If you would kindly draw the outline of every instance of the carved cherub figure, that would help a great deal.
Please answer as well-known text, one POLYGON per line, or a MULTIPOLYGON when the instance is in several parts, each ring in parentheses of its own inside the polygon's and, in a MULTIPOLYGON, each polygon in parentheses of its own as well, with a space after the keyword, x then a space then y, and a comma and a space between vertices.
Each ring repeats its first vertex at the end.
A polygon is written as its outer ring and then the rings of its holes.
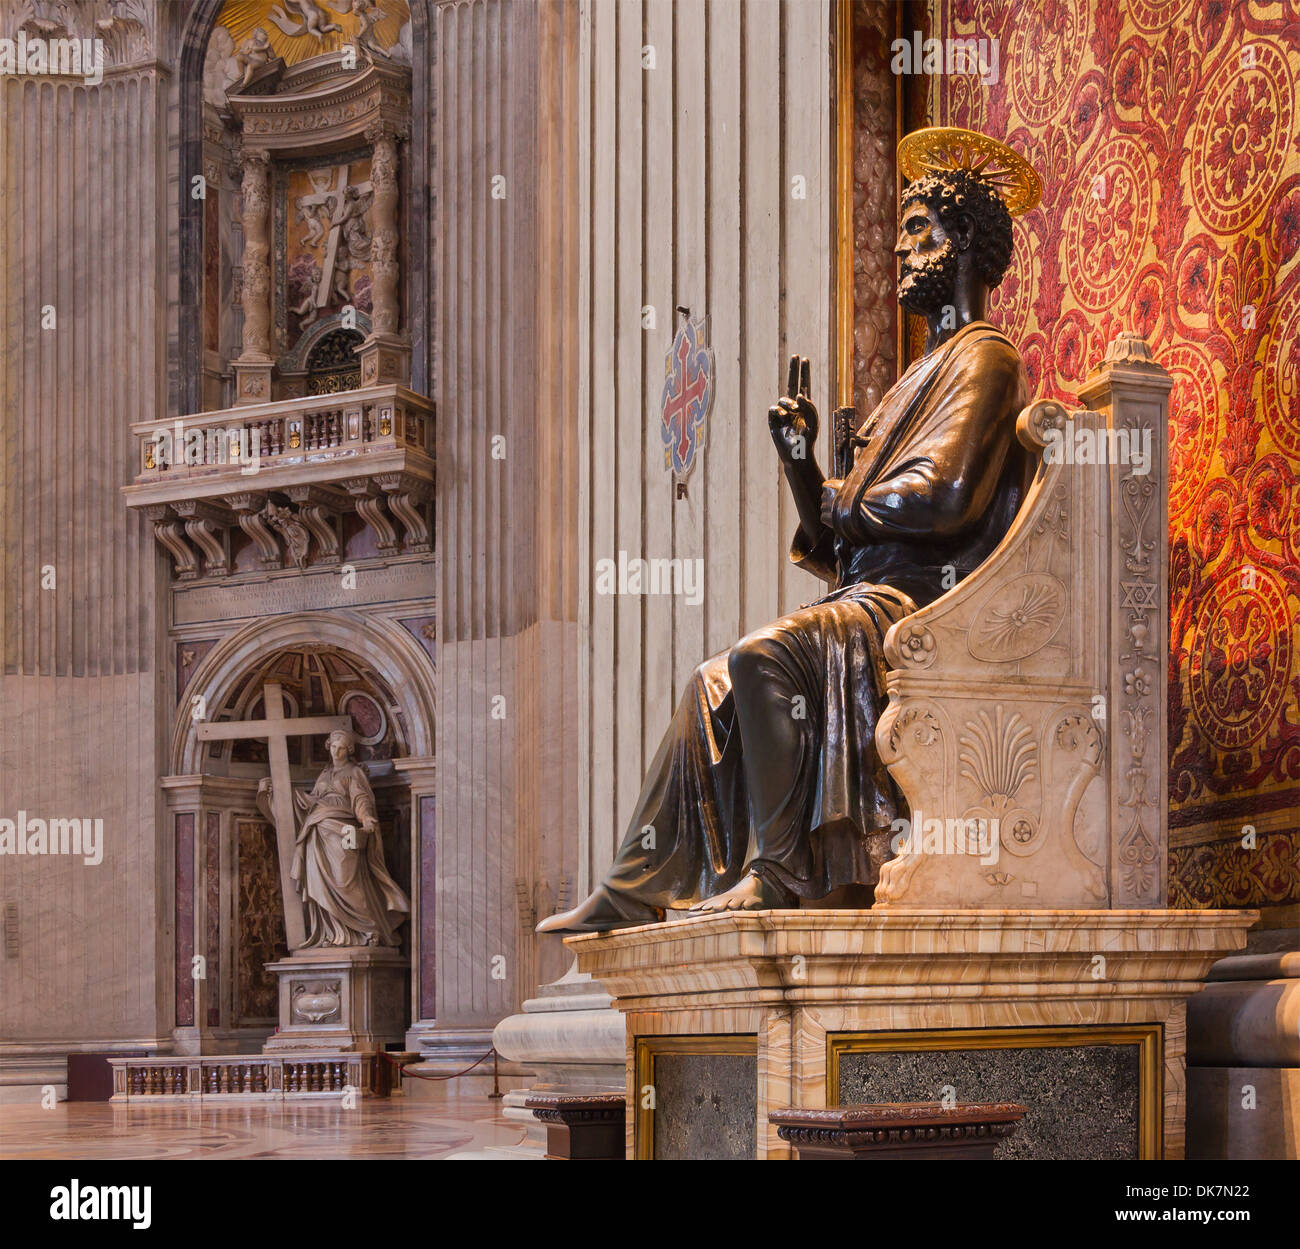
POLYGON ((295 316, 299 317, 299 329, 305 329, 314 322, 319 314, 319 309, 316 304, 316 293, 322 277, 322 271, 319 265, 313 265, 309 280, 304 284, 305 294, 301 302, 290 310, 295 316))
POLYGON ((234 55, 233 59, 241 72, 240 89, 248 85, 256 71, 267 64, 272 58, 274 54, 270 44, 269 37, 264 28, 259 26, 254 29, 249 37, 234 55))
POLYGON ((351 302, 351 272, 363 268, 369 256, 371 244, 371 232, 365 216, 373 199, 372 192, 362 192, 358 187, 348 187, 345 192, 343 206, 331 223, 340 227, 342 235, 335 259, 332 284, 333 293, 344 303, 351 302))
POLYGON ((377 41, 373 33, 376 26, 384 19, 385 15, 381 7, 372 0, 348 0, 341 9, 329 4, 330 8, 337 14, 355 16, 358 24, 353 40, 356 45, 372 57, 377 56, 387 59, 388 53, 377 41))
POLYGON ((306 202, 308 197, 303 196, 295 200, 299 219, 307 224, 300 244, 307 247, 315 247, 325 239, 329 223, 329 213, 327 205, 321 202, 313 203, 306 202))
POLYGON ((310 33, 321 43, 326 33, 343 30, 338 24, 330 22, 314 0, 283 0, 290 11, 301 20, 296 21, 278 4, 271 7, 269 17, 283 33, 293 38, 310 33))
POLYGON ((287 544, 290 556, 299 568, 306 568, 308 561, 310 538, 309 531, 288 507, 280 507, 268 500, 263 511, 263 515, 268 523, 281 534, 287 544))

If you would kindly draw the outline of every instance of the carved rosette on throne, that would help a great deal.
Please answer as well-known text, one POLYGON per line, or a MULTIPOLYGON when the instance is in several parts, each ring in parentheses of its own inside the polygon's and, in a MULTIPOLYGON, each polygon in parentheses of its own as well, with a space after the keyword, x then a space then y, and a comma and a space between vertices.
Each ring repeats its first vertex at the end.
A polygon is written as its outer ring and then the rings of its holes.
POLYGON ((881 872, 872 909, 731 912, 567 939, 581 971, 600 981, 624 1017, 629 1157, 791 1157, 768 1112, 858 1103, 942 1100, 1019 1102, 1029 1111, 999 1157, 1179 1158, 1184 1154, 1187 1006, 1216 961, 1242 948, 1256 912, 1166 910, 1167 406, 1171 382, 1138 336, 1121 333, 1082 390, 1083 411, 1040 400, 1020 414, 1018 437, 1040 461, 1028 493, 1002 543, 976 571, 943 596, 892 626, 885 640, 889 702, 876 728, 876 747, 908 804, 911 830, 881 872))

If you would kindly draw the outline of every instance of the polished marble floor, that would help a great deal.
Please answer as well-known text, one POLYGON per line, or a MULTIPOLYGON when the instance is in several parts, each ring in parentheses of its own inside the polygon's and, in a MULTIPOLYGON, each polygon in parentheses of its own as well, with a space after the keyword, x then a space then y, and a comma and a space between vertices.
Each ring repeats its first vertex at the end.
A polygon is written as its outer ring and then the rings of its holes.
POLYGON ((437 1159, 461 1152, 519 1145, 524 1129, 500 1117, 499 1102, 474 1095, 436 1100, 419 1098, 363 1101, 351 1110, 332 1103, 210 1104, 59 1103, 48 1111, 36 1105, 0 1105, 0 1159, 97 1159, 406 1158, 437 1159))

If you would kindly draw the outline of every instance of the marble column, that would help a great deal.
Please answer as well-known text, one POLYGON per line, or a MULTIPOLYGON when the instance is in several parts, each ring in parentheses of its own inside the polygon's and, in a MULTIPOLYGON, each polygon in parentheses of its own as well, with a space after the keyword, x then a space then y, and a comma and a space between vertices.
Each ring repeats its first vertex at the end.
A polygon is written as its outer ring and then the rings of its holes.
MULTIPOLYGON (((436 904, 437 990, 411 1033, 432 1070, 446 1075, 489 1050, 495 1025, 568 965, 556 940, 543 948, 532 927, 562 896, 576 896, 578 624, 577 454, 579 261, 577 84, 581 78, 579 5, 486 0, 434 5, 437 59, 430 140, 430 251, 435 284, 433 339, 438 345, 433 393, 438 405, 438 756, 436 904)), ((471 1077, 446 1086, 452 1093, 466 1087, 471 1077)))
MULTIPOLYGON (((538 369, 564 362, 538 400, 546 405, 533 438, 555 458, 554 516, 538 531, 555 549, 543 572, 566 611, 571 593, 580 625, 575 652, 542 648, 526 671, 540 698, 528 707, 527 735, 555 741, 536 776, 559 791, 560 766, 577 762, 571 822, 537 829, 531 869, 536 918, 580 899, 605 871, 622 836, 652 755, 685 680, 700 660, 819 592, 814 582, 783 559, 794 522, 765 428, 752 423, 775 397, 783 353, 797 349, 813 361, 815 398, 827 414, 835 407, 833 338, 829 299, 833 174, 828 110, 804 105, 832 94, 832 6, 824 0, 728 5, 691 0, 625 0, 617 6, 538 6, 538 146, 561 191, 538 202, 538 369), (665 470, 656 409, 679 304, 708 317, 718 391, 706 442, 683 497, 665 470), (702 561, 704 599, 598 594, 593 569, 619 553, 702 561), (566 287, 565 255, 579 287, 566 287)), ((557 936, 535 942, 538 989, 495 1033, 497 1048, 538 1073, 539 1087, 609 1087, 621 1032, 599 986, 573 974, 554 979, 570 961, 557 936)), ((448 514, 442 538, 474 539, 461 518, 448 514)), ((444 284, 458 276, 455 257, 440 269, 444 284)), ((470 124, 444 113, 447 126, 470 124)))
POLYGON ((515 1148, 488 1151, 510 1157, 541 1159, 546 1154, 546 1128, 524 1104, 533 1093, 570 1093, 625 1092, 626 1025, 623 1016, 613 1008, 611 996, 588 974, 578 972, 576 958, 565 976, 538 989, 536 996, 523 1002, 522 1010, 499 1023, 493 1033, 493 1044, 503 1058, 533 1073, 530 1085, 505 1092, 501 1114, 526 1129, 526 1139, 515 1148))
POLYGON ((215 778, 196 775, 162 777, 160 783, 166 807, 165 827, 172 831, 174 842, 173 912, 175 933, 173 960, 174 1019, 173 1042, 176 1054, 213 1054, 221 1049, 213 1034, 220 1029, 220 881, 221 799, 210 787, 215 778))
POLYGON ((1280 949, 1225 958, 1212 968, 1205 988, 1188 1002, 1187 1155, 1190 1159, 1295 1159, 1300 1156, 1300 947, 1293 928, 1280 949))
POLYGON ((271 290, 269 225, 270 209, 270 155, 264 150, 245 147, 241 155, 242 173, 242 224, 244 239, 242 263, 242 304, 244 316, 241 355, 231 363, 236 373, 236 405, 270 402, 273 364, 271 353, 271 290))
POLYGON ((366 386, 398 382, 409 385, 410 346, 406 338, 399 333, 400 305, 399 285, 398 174, 398 132, 392 123, 383 120, 367 129, 367 139, 372 143, 371 182, 373 193, 371 209, 372 240, 370 253, 372 284, 371 332, 360 349, 362 385, 366 386))
POLYGON ((885 0, 860 0, 840 6, 837 48, 840 88, 848 98, 837 99, 837 124, 849 123, 850 164, 838 171, 848 179, 840 188, 841 210, 852 218, 838 240, 840 273, 837 294, 841 332, 839 342, 840 403, 855 405, 860 418, 871 412, 898 375, 898 307, 895 296, 895 258, 891 249, 897 227, 895 148, 898 131, 897 77, 890 70, 891 48, 899 18, 898 6, 885 0))
MULTIPOLYGON (((6 940, 0 976, 0 1101, 39 1101, 47 1084, 62 1089, 70 1052, 156 1050, 170 1044, 170 832, 161 821, 155 768, 158 725, 171 711, 157 662, 162 557, 145 518, 122 505, 118 492, 140 463, 130 424, 168 415, 164 407, 178 184, 168 129, 173 73, 153 42, 155 6, 138 6, 144 27, 129 49, 94 21, 94 5, 60 7, 75 36, 104 39, 105 73, 100 82, 0 74, 0 182, 5 212, 0 214, 0 419, 7 449, 0 461, 0 778, 0 819, 65 817, 102 822, 97 863, 75 855, 6 855, 0 862, 6 940)), ((0 38, 15 39, 32 16, 31 5, 0 5, 0 38)))

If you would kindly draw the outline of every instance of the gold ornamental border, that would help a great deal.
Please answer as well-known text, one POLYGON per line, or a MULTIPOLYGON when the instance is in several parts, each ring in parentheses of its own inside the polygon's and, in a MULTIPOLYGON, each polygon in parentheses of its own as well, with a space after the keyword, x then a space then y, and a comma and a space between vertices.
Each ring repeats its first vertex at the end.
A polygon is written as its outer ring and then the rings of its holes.
POLYGON ((1163 1158, 1163 1112, 1164 1090, 1163 1061, 1163 1026, 1158 1023, 1122 1025, 952 1029, 887 1032, 849 1032, 827 1033, 826 1106, 837 1106, 841 1055, 854 1053, 1016 1049, 1114 1045, 1138 1047, 1139 1084, 1138 1101, 1138 1159, 1151 1160, 1163 1158))
POLYGON ((644 1103, 643 1089, 655 1086, 655 1061, 660 1054, 699 1054, 713 1056, 740 1056, 757 1058, 757 1034, 714 1034, 710 1035, 642 1035, 635 1038, 634 1072, 635 1077, 634 1158, 638 1160, 654 1160, 654 1106, 647 1108, 644 1103))

